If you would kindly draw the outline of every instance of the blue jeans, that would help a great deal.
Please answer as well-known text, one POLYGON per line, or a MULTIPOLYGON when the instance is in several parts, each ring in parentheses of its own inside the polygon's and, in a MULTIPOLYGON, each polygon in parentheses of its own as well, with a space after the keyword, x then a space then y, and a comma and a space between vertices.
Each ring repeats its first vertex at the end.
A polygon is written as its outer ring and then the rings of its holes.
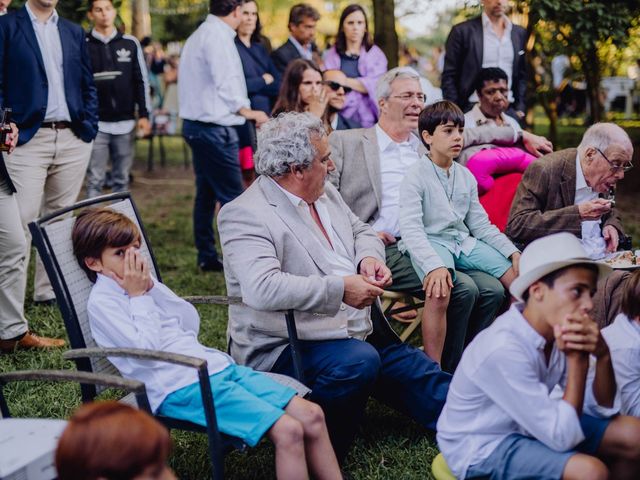
MULTIPOLYGON (((395 409, 406 414, 428 429, 435 430, 438 417, 445 402, 451 375, 444 372, 423 352, 405 343, 395 342, 380 346, 350 338, 351 339, 300 342, 302 362, 306 383, 312 390, 311 399, 323 408, 332 443, 339 461, 343 460, 347 453, 363 414, 367 400, 370 394, 395 409)), ((271 371, 294 376, 290 351, 288 346, 280 356, 271 371)))
POLYGON ((183 121, 183 136, 191 149, 196 180, 196 191, 193 215, 195 245, 198 251, 198 264, 206 263, 217 259, 213 227, 214 214, 216 202, 220 202, 221 206, 234 199, 242 193, 241 173, 238 156, 239 151, 238 142, 238 136, 235 128, 188 120, 183 121))
POLYGON ((128 190, 129 177, 134 155, 133 154, 135 128, 132 132, 120 135, 99 132, 93 144, 91 156, 87 171, 87 199, 102 195, 109 159, 111 159, 112 192, 120 192, 128 190))

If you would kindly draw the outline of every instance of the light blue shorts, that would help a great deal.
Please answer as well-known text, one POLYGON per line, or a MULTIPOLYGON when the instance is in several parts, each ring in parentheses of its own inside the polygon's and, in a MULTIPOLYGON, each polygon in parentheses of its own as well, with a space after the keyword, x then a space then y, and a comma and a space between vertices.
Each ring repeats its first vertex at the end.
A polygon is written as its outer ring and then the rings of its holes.
MULTIPOLYGON (((455 270, 464 271, 475 270, 484 272, 498 279, 503 276, 512 265, 510 261, 497 250, 481 240, 477 240, 475 245, 469 255, 464 254, 462 251, 458 257, 453 254, 445 247, 433 241, 430 242, 432 246, 452 275, 452 280, 455 281, 455 270)), ((412 264, 416 273, 421 280, 424 280, 426 273, 411 259, 412 264)))
POLYGON ((519 434, 512 434, 505 438, 488 457, 477 464, 470 467, 467 471, 466 479, 480 478, 494 480, 534 479, 539 480, 554 480, 561 479, 565 466, 569 459, 578 452, 593 455, 597 452, 605 432, 610 423, 611 419, 598 418, 583 414, 580 420, 585 439, 574 450, 563 452, 554 451, 536 439, 519 434))
MULTIPOLYGON (((284 413, 284 409, 296 393, 292 388, 283 386, 265 375, 250 368, 233 364, 221 371, 210 376, 210 380, 219 431, 223 433, 240 438, 249 446, 254 447, 263 436, 284 413)), ((156 411, 162 415, 187 421, 206 426, 206 422, 199 381, 169 394, 156 411)))

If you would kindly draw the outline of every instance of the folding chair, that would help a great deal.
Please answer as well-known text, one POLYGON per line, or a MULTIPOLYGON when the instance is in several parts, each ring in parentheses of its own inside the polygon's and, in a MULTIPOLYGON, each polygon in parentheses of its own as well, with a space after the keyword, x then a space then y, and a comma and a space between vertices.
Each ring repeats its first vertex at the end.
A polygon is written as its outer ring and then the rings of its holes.
POLYGON ((385 290, 381 298, 383 313, 385 317, 390 324, 396 323, 404 323, 406 326, 399 336, 401 341, 405 342, 422 322, 422 310, 424 307, 424 301, 407 292, 398 292, 385 290), (392 317, 396 314, 405 312, 415 310, 417 311, 416 319, 406 322, 400 322, 392 317), (398 307, 395 306, 399 303, 403 303, 406 306, 398 307))
POLYGON ((142 382, 127 379, 117 376, 67 370, 28 370, 0 374, 0 445, 3 445, 0 457, 0 478, 11 480, 49 480, 57 478, 54 459, 58 441, 66 425, 66 421, 57 419, 29 418, 12 418, 4 393, 5 384, 18 381, 37 381, 58 382, 63 381, 117 388, 131 393, 134 406, 148 412, 150 409, 145 387, 142 382))
MULTIPOLYGON (((75 359, 78 370, 99 373, 119 374, 116 368, 108 361, 107 356, 132 356, 152 360, 165 361, 198 369, 208 427, 164 417, 158 417, 167 427, 207 433, 209 440, 209 452, 212 463, 214 478, 223 479, 223 450, 243 447, 239 441, 226 436, 221 437, 216 424, 214 407, 207 370, 206 361, 188 356, 133 349, 111 349, 99 351, 91 334, 87 312, 87 301, 92 285, 85 273, 79 266, 73 252, 71 233, 75 221, 70 212, 91 206, 107 206, 126 215, 136 223, 141 233, 141 252, 148 258, 151 271, 158 281, 162 281, 150 244, 137 209, 128 192, 122 192, 86 200, 48 215, 29 224, 33 240, 42 260, 54 290, 65 324, 72 349, 85 349, 77 352, 66 352, 66 358, 75 359)), ((293 310, 285 313, 295 371, 298 381, 303 382, 302 370, 293 310)), ((227 305, 243 302, 241 298, 235 297, 212 296, 208 297, 185 297, 192 303, 222 304, 227 305)), ((276 374, 268 373, 275 380, 295 388, 300 396, 306 396, 310 391, 307 387, 291 378, 276 374)), ((93 399, 98 391, 94 385, 82 385, 82 395, 85 402, 93 399)))

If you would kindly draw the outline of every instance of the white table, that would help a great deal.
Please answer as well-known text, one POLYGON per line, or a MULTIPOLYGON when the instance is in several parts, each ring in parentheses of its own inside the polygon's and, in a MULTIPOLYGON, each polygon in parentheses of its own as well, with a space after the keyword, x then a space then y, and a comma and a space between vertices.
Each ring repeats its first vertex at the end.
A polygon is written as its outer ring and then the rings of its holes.
POLYGON ((0 480, 51 480, 57 477, 54 462, 55 451, 59 438, 67 423, 65 420, 8 418, 0 420, 0 480))

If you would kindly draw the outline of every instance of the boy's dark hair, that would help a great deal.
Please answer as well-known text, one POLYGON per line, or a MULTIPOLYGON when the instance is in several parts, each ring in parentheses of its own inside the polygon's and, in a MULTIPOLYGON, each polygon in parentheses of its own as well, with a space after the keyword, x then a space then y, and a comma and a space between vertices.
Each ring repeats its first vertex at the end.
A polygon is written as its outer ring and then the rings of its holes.
POLYGON ((74 254, 80 266, 85 272, 91 282, 95 283, 98 274, 86 266, 85 259, 90 258, 100 259, 105 249, 126 246, 141 238, 140 232, 136 224, 124 214, 108 208, 89 208, 78 214, 72 232, 72 242, 74 254))
POLYGON ((422 137, 423 131, 427 131, 432 136, 439 125, 444 125, 451 122, 457 127, 464 127, 465 123, 464 114, 460 108, 454 103, 448 100, 444 100, 426 106, 420 114, 418 123, 419 135, 426 148, 430 149, 422 137))
POLYGON ((224 17, 232 13, 237 7, 242 5, 249 0, 211 0, 210 3, 210 10, 209 8, 211 14, 220 17, 224 17))
MULTIPOLYGON (((94 3, 99 0, 88 0, 88 11, 91 11, 94 3)), ((108 0, 112 4, 115 8, 114 0, 108 0)))
MULTIPOLYGON (((588 270, 598 275, 599 271, 597 265, 590 263, 578 263, 554 271, 544 276, 535 282, 533 283, 541 282, 548 286, 549 288, 553 288, 556 279, 560 277, 570 269, 575 268, 583 268, 588 270)), ((527 303, 529 296, 529 286, 522 294, 523 301, 527 303)))
POLYGON ((476 77, 474 84, 475 90, 479 96, 481 91, 485 84, 485 82, 489 82, 491 81, 496 82, 502 80, 506 81, 508 84, 508 77, 505 71, 500 68, 496 67, 482 68, 476 77))
POLYGON ((320 14, 315 8, 310 5, 304 3, 293 5, 290 11, 289 16, 288 24, 292 24, 296 26, 300 24, 307 17, 311 18, 315 21, 318 21, 320 18, 320 14))
POLYGON ((621 305, 621 311, 630 319, 634 319, 640 317, 640 271, 636 270, 627 280, 623 294, 621 305))

